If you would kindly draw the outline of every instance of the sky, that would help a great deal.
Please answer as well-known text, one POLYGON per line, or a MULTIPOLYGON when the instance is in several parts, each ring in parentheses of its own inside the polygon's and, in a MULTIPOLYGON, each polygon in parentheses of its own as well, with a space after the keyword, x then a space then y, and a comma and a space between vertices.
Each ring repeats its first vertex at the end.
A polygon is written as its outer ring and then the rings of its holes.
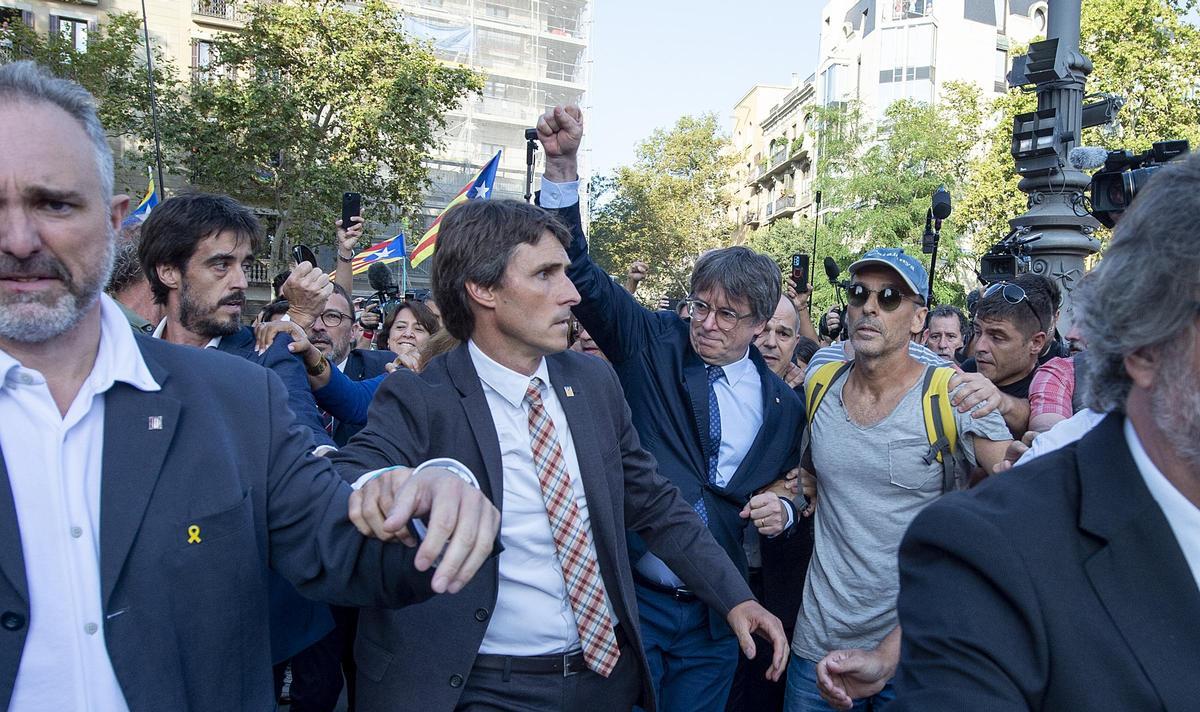
POLYGON ((591 173, 608 172, 616 166, 633 163, 637 143, 649 136, 655 128, 672 126, 681 115, 715 112, 724 130, 729 131, 734 104, 756 83, 790 85, 793 72, 803 80, 816 70, 821 0, 592 0, 591 81, 585 125, 591 173))

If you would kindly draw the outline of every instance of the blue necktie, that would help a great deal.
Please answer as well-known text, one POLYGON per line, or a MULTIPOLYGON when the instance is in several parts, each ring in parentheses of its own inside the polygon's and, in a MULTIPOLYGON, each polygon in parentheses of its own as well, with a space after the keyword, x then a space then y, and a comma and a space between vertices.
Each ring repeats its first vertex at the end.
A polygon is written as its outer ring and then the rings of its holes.
MULTIPOLYGON (((721 422, 717 398, 714 386, 715 382, 725 375, 723 369, 719 366, 706 366, 708 380, 709 430, 709 438, 711 445, 711 451, 707 459, 707 478, 709 483, 715 485, 717 481, 717 473, 718 459, 721 440, 721 422)), ((693 506, 703 521, 708 524, 709 519, 702 491, 700 497, 693 506)))

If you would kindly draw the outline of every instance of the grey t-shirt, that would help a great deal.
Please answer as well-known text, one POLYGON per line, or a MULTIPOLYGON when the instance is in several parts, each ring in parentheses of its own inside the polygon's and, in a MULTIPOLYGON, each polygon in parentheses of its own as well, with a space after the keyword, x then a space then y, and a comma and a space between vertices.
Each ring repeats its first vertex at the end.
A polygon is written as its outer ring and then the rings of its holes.
MULTIPOLYGON (((815 515, 815 544, 805 584, 803 604, 797 619, 792 649, 800 657, 817 662, 828 652, 843 648, 875 648, 897 624, 898 548, 907 527, 920 510, 942 494, 942 468, 940 463, 925 464, 929 446, 921 406, 923 378, 918 380, 889 415, 870 427, 861 427, 850 420, 841 395, 847 377, 844 373, 830 388, 816 414, 812 427, 812 458, 818 480, 819 499, 815 515)), ((1011 437, 1000 413, 994 412, 978 420, 955 410, 959 438, 955 465, 965 473, 975 466, 975 453, 970 433, 997 442, 1011 437)))

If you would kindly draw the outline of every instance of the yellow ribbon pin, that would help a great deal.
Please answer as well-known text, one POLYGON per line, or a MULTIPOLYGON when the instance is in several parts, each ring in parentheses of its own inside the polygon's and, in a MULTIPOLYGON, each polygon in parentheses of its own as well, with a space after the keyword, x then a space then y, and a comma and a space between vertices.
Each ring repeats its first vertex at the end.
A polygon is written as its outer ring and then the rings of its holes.
POLYGON ((196 525, 190 525, 187 529, 188 536, 187 543, 191 544, 200 543, 202 540, 200 536, 200 528, 196 525))

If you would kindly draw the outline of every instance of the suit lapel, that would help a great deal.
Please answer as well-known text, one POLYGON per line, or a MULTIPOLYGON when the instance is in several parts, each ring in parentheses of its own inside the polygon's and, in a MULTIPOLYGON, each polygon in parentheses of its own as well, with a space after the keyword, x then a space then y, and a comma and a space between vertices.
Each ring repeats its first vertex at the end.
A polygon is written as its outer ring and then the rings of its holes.
MULTIPOLYGON (((140 526, 177 426, 181 405, 179 401, 161 392, 144 392, 118 381, 105 395, 104 432, 100 512, 101 519, 100 566, 104 605, 108 602, 140 526)), ((170 374, 143 352, 148 367, 157 382, 162 385, 170 374)))
POLYGON ((480 479, 480 486, 488 493, 493 504, 502 512, 503 486, 503 468, 498 438, 490 410, 477 373, 471 361, 468 347, 465 343, 446 354, 446 367, 453 383, 460 393, 462 406, 473 434, 485 468, 480 479))
POLYGON ((29 602, 19 523, 5 462, 0 453, 0 543, 0 568, 15 590, 25 602, 29 602))
POLYGON ((720 443, 713 443, 709 436, 709 399, 707 374, 704 362, 689 345, 685 350, 682 371, 683 384, 689 403, 692 422, 700 448, 700 459, 695 463, 701 482, 707 482, 707 468, 706 461, 709 454, 719 447, 720 443))
POLYGON ((1165 517, 1145 485, 1125 442, 1122 416, 1112 414, 1077 446, 1081 492, 1080 527, 1106 540, 1105 544, 1085 562, 1085 569, 1097 595, 1159 695, 1167 709, 1187 709, 1195 705, 1196 654, 1200 649, 1200 593, 1181 549, 1165 517))

